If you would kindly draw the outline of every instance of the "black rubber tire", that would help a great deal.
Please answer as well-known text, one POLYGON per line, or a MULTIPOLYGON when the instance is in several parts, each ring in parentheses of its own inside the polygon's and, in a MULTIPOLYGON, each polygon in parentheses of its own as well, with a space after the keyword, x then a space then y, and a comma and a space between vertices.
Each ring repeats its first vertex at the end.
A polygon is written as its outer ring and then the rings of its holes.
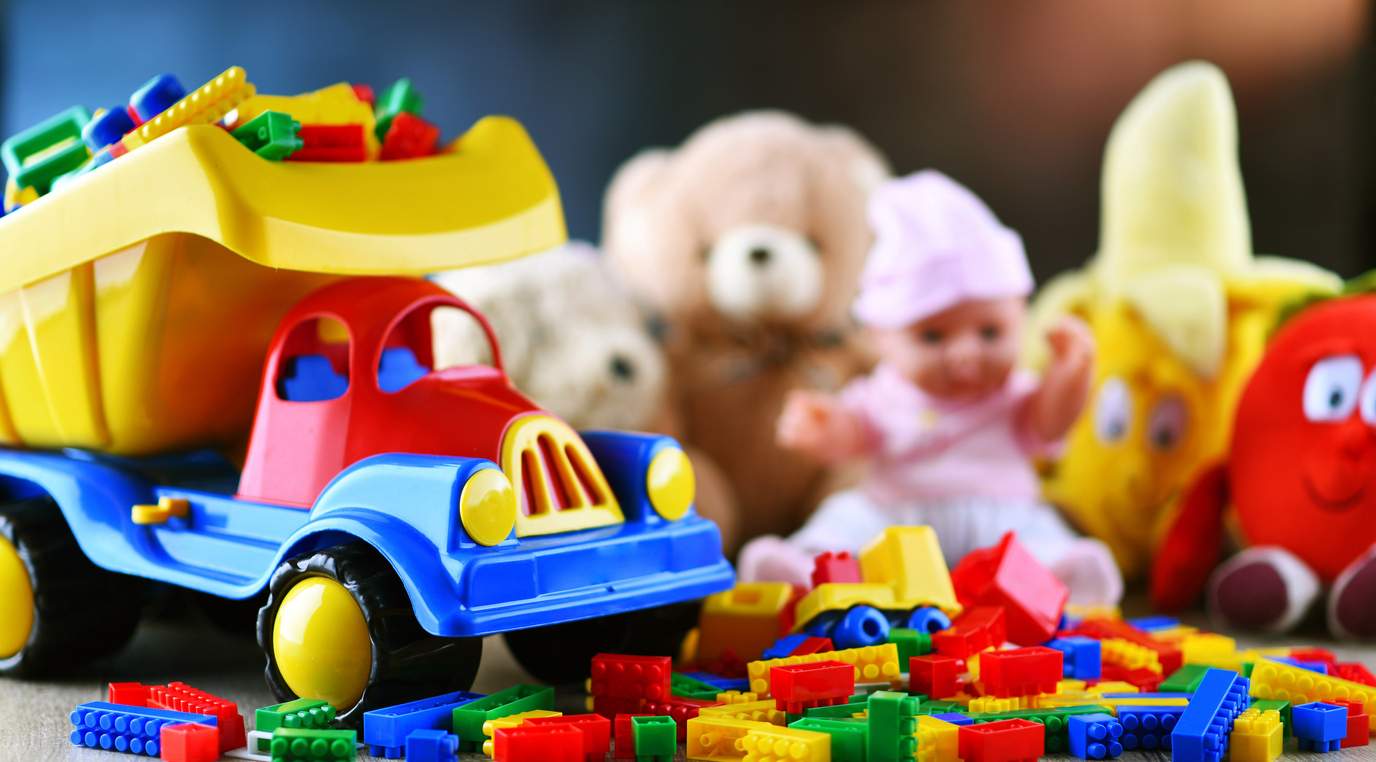
POLYGON ((690 601, 649 609, 504 633, 504 639, 519 664, 540 681, 551 684, 580 684, 589 677, 592 657, 598 653, 609 653, 677 657, 687 633, 698 624, 701 601, 690 601))
POLYGON ((28 641, 19 652, 0 661, 0 675, 24 678, 42 677, 62 673, 89 662, 118 652, 129 642, 139 622, 146 583, 143 579, 106 571, 92 563, 81 550, 56 503, 45 497, 0 504, 0 534, 15 548, 28 573, 34 596, 34 619, 28 641))
POLYGON ((372 661, 367 688, 353 707, 338 708, 335 724, 360 729, 365 711, 449 692, 467 690, 475 679, 482 652, 482 638, 446 638, 428 634, 417 621, 408 595, 398 575, 380 553, 363 541, 319 550, 282 563, 270 581, 268 599, 257 615, 257 641, 267 656, 266 680, 280 702, 298 698, 281 676, 272 649, 272 631, 280 602, 295 583, 306 577, 323 577, 336 581, 351 594, 363 613, 372 643, 372 661))

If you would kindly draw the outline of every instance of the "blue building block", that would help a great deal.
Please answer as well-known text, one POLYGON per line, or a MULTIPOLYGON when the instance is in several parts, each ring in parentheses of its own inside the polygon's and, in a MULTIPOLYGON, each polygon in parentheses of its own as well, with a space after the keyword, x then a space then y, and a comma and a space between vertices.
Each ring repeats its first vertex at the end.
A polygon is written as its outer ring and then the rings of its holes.
POLYGON ((1347 708, 1342 706, 1315 702, 1292 707, 1293 734, 1298 740, 1300 750, 1315 751, 1324 753, 1338 750, 1342 740, 1347 736, 1347 708))
POLYGON ((1118 740, 1124 731, 1118 719, 1106 713, 1071 715, 1068 721, 1069 750, 1072 755, 1084 759, 1100 759, 1117 757, 1121 755, 1124 746, 1118 740))
POLYGON ((1163 630, 1180 626, 1180 621, 1176 618, 1165 616, 1153 616, 1127 620, 1129 624, 1148 632, 1156 630, 1163 630))
POLYGON ((370 711, 364 714, 363 742, 368 745, 369 754, 393 759, 401 757, 410 737, 415 731, 426 730, 442 731, 447 735, 452 729, 453 710, 485 695, 460 691, 370 711))
POLYGON ((1097 679, 1101 677, 1101 646, 1098 640, 1082 636, 1073 636, 1051 640, 1045 646, 1061 651, 1064 655, 1063 664, 1063 676, 1068 679, 1076 679, 1080 680, 1097 679))
POLYGON ((974 724, 974 720, 967 715, 958 713, 944 713, 940 714, 934 714, 929 716, 958 726, 963 725, 970 725, 974 724))
MULTIPOLYGON (((1183 706, 1119 706, 1118 711, 1118 719, 1123 728, 1121 743, 1124 748, 1130 750, 1172 749, 1171 735, 1185 709, 1183 706)), ((1132 694, 1136 697, 1140 697, 1144 694, 1132 694)))
POLYGON ((787 657, 810 636, 805 633, 798 633, 780 638, 771 646, 762 653, 762 660, 780 659, 787 657))
POLYGON ((186 96, 185 89, 176 77, 170 73, 156 76, 145 83, 131 96, 129 104, 141 121, 148 121, 176 103, 186 96))
POLYGON ((101 702, 88 702, 77 707, 69 717, 75 728, 68 737, 76 745, 158 757, 160 753, 160 735, 162 727, 175 724, 196 723, 217 726, 217 718, 213 716, 101 702))
POLYGON ((458 737, 446 731, 437 729, 420 729, 413 731, 407 736, 405 746, 405 758, 411 762, 457 762, 458 737))
POLYGON ((727 678, 707 672, 701 672, 684 673, 688 676, 721 689, 724 692, 734 690, 742 692, 750 692, 750 682, 749 678, 733 679, 727 678))
POLYGON ((1220 762, 1228 747, 1228 741, 1234 720, 1248 705, 1249 680, 1232 671, 1212 668, 1205 673, 1200 685, 1171 734, 1172 762, 1220 762))
POLYGON ((1302 669, 1328 675, 1328 668, 1327 663, 1320 661, 1300 661, 1290 657, 1272 656, 1268 656, 1267 658, 1302 669))

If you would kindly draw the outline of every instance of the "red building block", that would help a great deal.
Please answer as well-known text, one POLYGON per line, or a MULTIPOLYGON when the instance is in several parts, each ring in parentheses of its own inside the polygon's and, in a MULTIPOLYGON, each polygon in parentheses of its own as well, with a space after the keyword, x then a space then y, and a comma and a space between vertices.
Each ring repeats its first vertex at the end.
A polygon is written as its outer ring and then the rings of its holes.
POLYGON ((220 733, 217 727, 195 723, 165 725, 160 732, 161 759, 167 762, 216 762, 220 755, 220 733))
POLYGON ((1069 596, 1068 588, 1045 567, 1038 562, 1016 538, 1013 532, 1007 532, 996 546, 973 551, 965 556, 951 572, 951 580, 959 602, 965 606, 1002 606, 1005 610, 1008 640, 1019 645, 1031 645, 1045 642, 1053 637, 1069 596))
POLYGON ((816 556, 814 560, 814 568, 811 578, 813 587, 826 583, 859 583, 863 582, 858 560, 852 557, 850 553, 845 551, 835 553, 828 551, 816 556))
POLYGON ((600 697, 658 700, 671 695, 671 658, 666 656, 633 656, 601 653, 593 657, 591 671, 591 696, 600 697))
POLYGON ((593 711, 604 718, 611 719, 619 715, 625 714, 644 713, 645 699, 625 698, 593 697, 593 711))
POLYGON ((838 661, 821 661, 770 667, 770 694, 775 700, 777 708, 791 714, 802 714, 804 709, 844 702, 855 693, 855 666, 838 661))
POLYGON ((198 714, 208 714, 217 717, 220 752, 245 747, 247 743, 244 719, 239 713, 235 702, 228 701, 180 682, 172 682, 165 686, 149 686, 148 707, 198 714))
POLYGON ((701 666, 704 671, 730 679, 739 679, 748 677, 748 670, 747 663, 739 657, 733 649, 725 648, 717 659, 701 666))
POLYGON ((1341 740, 1340 748, 1370 745, 1370 726, 1369 717, 1366 712, 1364 702, 1353 699, 1329 699, 1322 702, 1345 707, 1347 711, 1347 735, 1341 740))
POLYGON ((1085 619, 1072 629, 1061 632, 1058 636, 1081 635, 1098 640, 1117 638, 1124 639, 1156 652, 1164 675, 1171 675, 1183 665, 1183 654, 1178 647, 1156 640, 1143 631, 1122 620, 1095 616, 1085 619))
POLYGON ((360 124, 330 125, 313 124, 303 124, 297 135, 303 142, 303 147, 285 157, 283 161, 336 162, 362 162, 367 160, 367 148, 364 137, 364 126, 360 124))
POLYGON ((829 638, 813 636, 807 638, 794 649, 789 655, 794 656, 804 655, 816 653, 824 653, 836 650, 832 642, 829 638))
POLYGON ((618 759, 632 759, 636 757, 633 727, 631 718, 637 716, 652 716, 644 713, 636 714, 617 714, 613 720, 614 744, 614 757, 618 759))
POLYGON ((147 703, 151 686, 146 686, 135 682, 131 683, 110 683, 108 689, 108 702, 118 704, 142 707, 148 707, 147 703))
POLYGON ((1376 678, 1362 663, 1334 663, 1335 670, 1333 674, 1345 680, 1371 686, 1376 686, 1376 678))
POLYGON ((960 689, 956 679, 961 663, 959 659, 938 654, 930 654, 910 658, 909 685, 909 692, 924 694, 933 699, 943 699, 956 696, 960 689))
POLYGON ((1332 652, 1326 649, 1314 647, 1307 647, 1303 648, 1294 648, 1290 650, 1289 658, 1302 662, 1322 662, 1328 665, 1330 675, 1335 675, 1337 662, 1336 657, 1332 652))
POLYGON ((1064 654, 1058 650, 1039 646, 999 651, 992 651, 981 654, 979 662, 979 677, 986 690, 999 698, 1033 695, 1039 693, 1055 693, 1057 684, 1062 679, 1064 654))
POLYGON ((356 97, 370 106, 374 106, 376 102, 376 97, 374 89, 369 85, 361 83, 354 83, 351 87, 356 97))
POLYGON ((528 726, 559 725, 566 725, 579 728, 583 735, 585 762, 603 762, 611 746, 611 732, 612 724, 610 720, 598 714, 583 714, 525 719, 524 724, 528 726))
POLYGON ((397 114, 392 121, 382 143, 379 159, 385 161, 419 158, 434 154, 440 134, 440 128, 413 114, 404 111, 397 114))
POLYGON ((493 739, 493 761, 498 762, 585 762, 585 750, 583 734, 580 728, 570 725, 524 725, 515 727, 496 729, 493 739))
POLYGON ((1143 692, 1157 692, 1160 684, 1164 681, 1165 676, 1146 668, 1140 668, 1128 669, 1121 665, 1114 665, 1106 664, 1101 667, 1101 677, 1094 683, 1106 681, 1116 681, 1129 683, 1143 692))
POLYGON ((981 606, 968 609, 952 623, 952 627, 931 635, 932 649, 939 654, 962 660, 987 648, 1001 646, 1007 639, 1004 609, 996 607, 981 606))
POLYGON ((1047 729, 1041 724, 1021 719, 1012 719, 981 724, 959 726, 957 755, 964 762, 1033 762, 1044 753, 1044 737, 1047 729))
POLYGON ((702 708, 713 706, 720 706, 723 702, 694 699, 671 695, 660 701, 646 700, 642 711, 660 716, 668 716, 675 720, 677 727, 677 740, 686 740, 686 730, 688 720, 696 718, 702 708))

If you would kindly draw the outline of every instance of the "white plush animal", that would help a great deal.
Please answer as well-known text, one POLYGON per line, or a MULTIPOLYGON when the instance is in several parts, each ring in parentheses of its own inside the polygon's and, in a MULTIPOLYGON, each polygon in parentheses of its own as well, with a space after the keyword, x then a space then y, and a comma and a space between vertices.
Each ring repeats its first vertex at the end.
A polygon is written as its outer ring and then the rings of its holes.
MULTIPOLYGON (((593 246, 573 241, 559 248, 500 264, 454 270, 436 275, 432 280, 474 306, 489 319, 497 336, 506 372, 518 389, 577 429, 600 428, 643 430, 652 427, 661 410, 666 385, 665 360, 638 309, 614 278, 593 246)), ((456 310, 437 310, 432 318, 436 367, 492 362, 488 346, 476 321, 456 310)))

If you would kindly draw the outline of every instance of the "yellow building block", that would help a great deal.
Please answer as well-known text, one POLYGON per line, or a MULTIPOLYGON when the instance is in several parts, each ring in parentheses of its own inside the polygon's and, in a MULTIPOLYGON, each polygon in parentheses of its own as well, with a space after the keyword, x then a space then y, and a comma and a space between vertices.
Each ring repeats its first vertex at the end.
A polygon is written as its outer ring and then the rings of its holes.
POLYGON ((1180 639, 1177 644, 1181 650, 1184 664, 1204 664, 1229 663, 1236 658, 1236 641, 1232 638, 1213 633, 1196 633, 1180 639))
POLYGON ((1033 697, 1021 697, 999 698, 990 696, 972 698, 968 705, 969 711, 973 713, 980 712, 1002 712, 1018 710, 1029 708, 1033 697))
POLYGON ((1130 669, 1145 668, 1159 674, 1163 671, 1157 653, 1149 649, 1127 640, 1117 638, 1101 640, 1101 657, 1104 664, 1122 665, 1130 669))
POLYGON ((1188 706, 1188 699, 1182 698, 1150 698, 1150 694, 1145 694, 1142 698, 1105 698, 1101 696, 1075 696, 1043 695, 1034 699, 1035 708, 1047 709, 1074 706, 1100 705, 1109 709, 1112 714, 1116 716, 1118 707, 1123 706, 1188 706))
POLYGON ((751 730, 772 727, 769 723, 720 717, 704 716, 700 715, 687 721, 686 734, 686 757, 691 760, 703 760, 707 762, 735 762, 742 759, 746 753, 737 746, 737 741, 744 738, 751 730))
POLYGON ((781 636, 781 616, 785 613, 793 593, 791 584, 775 582, 753 583, 738 583, 733 589, 712 595, 706 599, 699 620, 699 641, 697 659, 698 664, 709 664, 718 659, 728 647, 743 661, 755 660, 781 636))
POLYGON ((125 135, 118 143, 129 153, 181 127, 215 123, 245 100, 256 93, 255 85, 246 81, 246 74, 242 68, 236 66, 230 68, 212 80, 193 91, 177 103, 125 135))
POLYGON ((717 694, 716 701, 726 704, 730 704, 751 703, 759 700, 758 695, 752 692, 743 692, 732 690, 717 694))
POLYGON ((788 657, 780 659, 749 662, 747 668, 751 691, 761 696, 767 696, 769 691, 770 667, 825 661, 838 661, 853 665, 855 669, 855 679, 857 683, 889 682, 895 691, 901 687, 901 670, 898 660, 897 644, 886 643, 881 645, 788 657))
POLYGON ((917 731, 918 745, 917 758, 918 762, 959 762, 958 751, 959 726, 940 719, 924 715, 918 717, 918 727, 917 731))
POLYGON ((784 727, 753 729, 736 743, 745 753, 742 762, 831 762, 831 736, 826 733, 784 727))
POLYGON ((493 756, 493 738, 497 730, 504 728, 513 728, 524 724, 525 720, 543 717, 562 716, 561 712, 545 710, 530 710, 528 711, 502 717, 484 722, 482 730, 486 738, 482 746, 482 753, 488 756, 493 756))
POLYGON ((782 710, 778 710, 774 701, 767 699, 748 703, 725 704, 717 706, 704 707, 699 710, 699 717, 735 719, 762 722, 783 727, 786 723, 786 715, 782 710))
POLYGON ((860 563, 863 580, 867 583, 878 583, 892 586, 896 600, 909 606, 932 605, 953 617, 961 612, 935 531, 930 526, 893 526, 871 539, 860 551, 860 563))
POLYGON ((316 91, 296 96, 280 96, 256 94, 247 99, 236 108, 231 130, 248 122, 268 110, 290 114, 294 120, 304 125, 339 125, 358 124, 362 125, 369 160, 377 159, 379 144, 375 131, 375 118, 373 110, 367 103, 358 99, 350 83, 339 83, 316 91))
POLYGON ((1070 679, 1060 681, 1057 685, 1056 693, 1062 693, 1070 691, 1083 691, 1086 687, 1086 681, 1070 679))
MULTIPOLYGON (((1370 708, 1376 700, 1376 687, 1324 675, 1263 658, 1254 666, 1251 678, 1250 695, 1257 698, 1288 701, 1295 705, 1331 699, 1358 699, 1370 708)), ((1372 729, 1376 731, 1376 713, 1370 713, 1372 729)))
POLYGON ((1236 718, 1230 738, 1231 757, 1233 762, 1271 762, 1280 756, 1283 746, 1283 726, 1278 710, 1269 710, 1263 713, 1255 709, 1248 709, 1236 718))
POLYGON ((1140 689, 1136 686, 1122 681, 1109 681, 1099 683, 1093 687, 1086 689, 1095 695, 1101 695, 1107 693, 1139 693, 1140 689))

